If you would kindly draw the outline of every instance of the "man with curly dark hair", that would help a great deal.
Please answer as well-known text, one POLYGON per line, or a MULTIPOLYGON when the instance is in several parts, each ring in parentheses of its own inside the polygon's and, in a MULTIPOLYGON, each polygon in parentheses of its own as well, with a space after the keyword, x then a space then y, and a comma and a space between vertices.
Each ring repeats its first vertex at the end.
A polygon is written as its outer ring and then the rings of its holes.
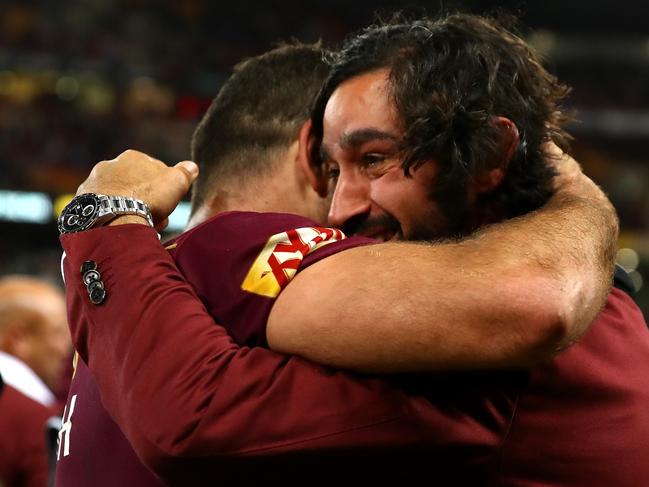
MULTIPOLYGON (((546 202, 552 192, 552 178, 555 173, 544 151, 544 144, 551 140, 565 150, 569 137, 562 127, 568 119, 560 105, 570 89, 545 70, 530 47, 520 38, 503 28, 494 19, 457 13, 435 20, 423 19, 412 22, 394 23, 368 28, 345 44, 342 50, 332 55, 332 71, 316 101, 313 117, 314 131, 321 139, 326 106, 333 93, 349 80, 364 75, 384 80, 385 101, 390 104, 401 130, 393 148, 406 176, 426 163, 434 160, 438 170, 430 196, 437 201, 445 221, 443 227, 431 232, 430 223, 408 238, 436 235, 464 234, 495 218, 514 217, 536 209, 546 202), (472 185, 482 176, 502 168, 502 180, 480 188, 471 195, 472 185)), ((334 224, 345 224, 347 215, 334 214, 334 224)))

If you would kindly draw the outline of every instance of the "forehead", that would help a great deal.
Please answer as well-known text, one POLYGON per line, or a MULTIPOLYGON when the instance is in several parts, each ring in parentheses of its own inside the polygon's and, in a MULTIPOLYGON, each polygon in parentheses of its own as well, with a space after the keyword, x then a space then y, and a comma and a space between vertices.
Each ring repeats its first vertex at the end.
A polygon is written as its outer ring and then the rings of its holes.
POLYGON ((334 142, 353 132, 371 129, 393 133, 396 135, 399 131, 398 119, 395 108, 390 98, 388 81, 389 69, 380 69, 353 77, 340 84, 334 92, 327 103, 324 114, 323 127, 323 137, 325 141, 334 142))
POLYGON ((48 284, 17 279, 14 281, 7 281, 0 286, 0 309, 5 310, 15 310, 16 313, 22 310, 37 314, 43 317, 45 321, 60 321, 66 317, 66 305, 63 293, 58 289, 48 284))

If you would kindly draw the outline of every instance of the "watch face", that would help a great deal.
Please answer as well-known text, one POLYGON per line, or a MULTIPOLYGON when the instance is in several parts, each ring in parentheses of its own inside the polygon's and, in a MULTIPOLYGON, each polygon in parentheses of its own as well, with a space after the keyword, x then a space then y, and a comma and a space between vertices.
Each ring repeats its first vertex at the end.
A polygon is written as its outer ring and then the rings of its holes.
POLYGON ((65 208, 59 218, 58 226, 61 233, 72 233, 82 231, 90 228, 95 221, 99 210, 99 199, 93 194, 83 194, 74 198, 65 208))

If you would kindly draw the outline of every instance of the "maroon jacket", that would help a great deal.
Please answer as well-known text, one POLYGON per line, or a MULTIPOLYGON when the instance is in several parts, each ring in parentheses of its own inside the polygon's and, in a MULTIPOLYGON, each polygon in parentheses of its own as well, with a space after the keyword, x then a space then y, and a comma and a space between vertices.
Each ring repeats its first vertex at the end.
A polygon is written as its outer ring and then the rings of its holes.
POLYGON ((47 407, 26 396, 11 386, 5 384, 0 392, 0 485, 7 487, 46 487, 48 480, 48 457, 46 449, 45 428, 47 420, 56 414, 55 410, 47 407))
MULTIPOLYGON (((649 342, 641 315, 624 293, 613 291, 606 309, 583 341, 551 363, 530 371, 433 375, 398 379, 393 383, 332 371, 297 358, 283 357, 262 348, 240 347, 207 315, 196 294, 204 300, 208 310, 241 344, 264 345, 265 319, 272 304, 267 285, 248 281, 253 262, 267 263, 279 255, 279 261, 259 275, 262 280, 272 273, 278 281, 301 264, 285 258, 295 241, 278 250, 267 236, 314 224, 294 216, 233 213, 218 217, 182 236, 171 252, 195 289, 184 282, 170 255, 161 248, 152 229, 136 225, 103 228, 61 238, 67 254, 66 273, 73 342, 95 375, 104 404, 143 460, 169 481, 179 485, 208 484, 225 479, 251 483, 273 478, 305 480, 295 469, 308 470, 309 483, 355 478, 378 481, 416 479, 422 476, 457 485, 539 485, 539 479, 553 479, 551 485, 576 485, 562 482, 575 476, 584 485, 639 485, 625 480, 649 479, 645 464, 637 458, 647 451, 649 386, 643 375, 626 372, 649 362, 649 342), (78 269, 87 258, 96 261, 109 294, 102 306, 91 305, 78 269), (627 448, 639 454, 626 457, 627 478, 621 475, 617 452, 627 448), (623 418, 616 429, 601 420, 618 407, 623 418), (598 378, 608 370, 615 379, 600 391, 598 378), (609 360, 609 340, 619 344, 609 360), (570 428, 551 428, 557 419, 570 428), (587 448, 583 438, 594 438, 593 448, 587 448), (609 465, 608 477, 600 472, 602 464, 609 465), (581 467, 576 473, 569 470, 574 462, 581 467), (609 394, 625 401, 607 401, 609 394), (617 436, 622 425, 625 437, 617 436), (560 410, 566 418, 555 418, 560 410)), ((343 248, 364 242, 349 240, 325 246, 303 259, 301 266, 343 248)))

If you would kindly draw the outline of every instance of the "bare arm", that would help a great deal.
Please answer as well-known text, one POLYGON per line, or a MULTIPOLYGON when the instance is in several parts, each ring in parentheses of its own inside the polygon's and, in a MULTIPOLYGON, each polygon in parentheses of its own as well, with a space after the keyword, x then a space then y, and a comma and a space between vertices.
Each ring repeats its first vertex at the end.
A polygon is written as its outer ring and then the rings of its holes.
POLYGON ((387 244, 351 249, 323 260, 298 274, 276 301, 268 323, 268 341, 273 350, 302 356, 327 365, 365 371, 398 372, 402 371, 529 366, 550 358, 584 333, 603 305, 610 288, 618 226, 614 209, 599 188, 582 173, 574 160, 564 155, 559 162, 562 171, 556 181, 557 192, 548 204, 537 212, 485 228, 464 242, 435 245, 415 244, 387 244))
MULTIPOLYGON (((325 259, 301 271, 276 301, 268 323, 268 341, 274 350, 302 356, 321 363, 361 371, 399 372, 404 371, 528 366, 546 360, 578 338, 585 331, 603 305, 610 287, 617 230, 616 212, 596 185, 582 174, 574 160, 563 156, 558 162, 561 169, 554 198, 540 211, 484 229, 464 242, 440 245, 408 244, 385 244, 348 250, 325 259)), ((127 151, 115 160, 98 164, 79 190, 133 195, 148 202, 158 222, 165 220, 189 186, 183 168, 169 168, 139 152, 127 151)), ((129 217, 119 217, 115 223, 128 223, 129 217)))

